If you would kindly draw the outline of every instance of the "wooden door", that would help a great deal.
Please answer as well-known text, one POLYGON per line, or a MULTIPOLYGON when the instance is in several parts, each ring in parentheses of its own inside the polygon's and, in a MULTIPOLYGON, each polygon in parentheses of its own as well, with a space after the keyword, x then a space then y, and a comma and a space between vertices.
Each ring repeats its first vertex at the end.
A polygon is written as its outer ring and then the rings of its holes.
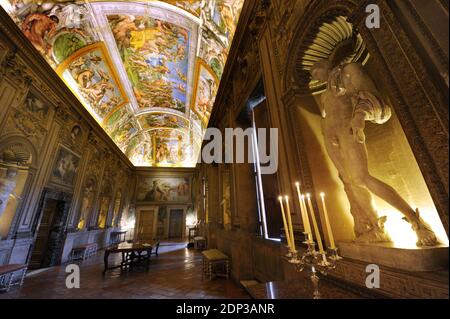
POLYGON ((137 229, 138 233, 137 239, 141 241, 150 240, 151 240, 155 237, 154 234, 154 222, 155 210, 141 210, 139 214, 139 224, 137 229))
POLYGON ((183 221, 184 211, 181 209, 172 209, 170 212, 169 234, 169 238, 182 238, 183 236, 183 221))
POLYGON ((52 227, 56 211, 57 211, 58 203, 57 201, 52 199, 48 199, 43 209, 41 223, 40 223, 35 244, 30 262, 29 268, 34 269, 41 268, 42 263, 46 252, 48 247, 50 231, 52 227))

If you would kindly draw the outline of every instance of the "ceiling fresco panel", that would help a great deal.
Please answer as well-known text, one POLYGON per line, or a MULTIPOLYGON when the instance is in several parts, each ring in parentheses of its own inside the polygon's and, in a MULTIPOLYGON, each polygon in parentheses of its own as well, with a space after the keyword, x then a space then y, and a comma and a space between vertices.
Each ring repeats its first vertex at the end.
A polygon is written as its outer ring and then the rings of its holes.
POLYGON ((139 132, 139 127, 132 112, 129 111, 128 108, 125 107, 120 109, 115 112, 104 122, 103 126, 105 130, 111 138, 124 153, 126 152, 127 146, 130 139, 139 132))
POLYGON ((144 132, 141 132, 131 138, 128 144, 128 148, 125 153, 133 164, 138 167, 154 166, 154 155, 152 142, 151 138, 149 134, 144 132))
POLYGON ((189 129, 189 121, 185 118, 174 114, 166 113, 150 113, 148 114, 140 115, 138 118, 140 124, 143 130, 150 130, 155 128, 184 129, 189 129))
POLYGON ((183 162, 185 166, 192 166, 191 159, 191 148, 189 144, 189 137, 184 132, 177 130, 158 129, 150 132, 154 149, 154 165, 161 167, 177 167, 183 162))
POLYGON ((131 102, 136 113, 146 112, 156 108, 167 111, 176 111, 181 114, 186 112, 189 105, 198 39, 198 24, 181 14, 177 8, 168 9, 157 2, 151 2, 147 4, 127 3, 92 3, 91 7, 96 18, 95 24, 97 29, 102 30, 102 35, 111 53, 112 58, 118 69, 131 102))
POLYGON ((186 99, 188 64, 187 52, 189 44, 189 34, 187 30, 165 22, 148 17, 123 15, 109 15, 108 20, 112 30, 130 81, 140 109, 160 107, 171 109, 184 113, 186 112, 186 99))
POLYGON ((102 122, 107 115, 128 103, 128 100, 119 80, 103 43, 97 43, 78 50, 57 67, 56 71, 65 81, 79 99, 98 121, 102 122))

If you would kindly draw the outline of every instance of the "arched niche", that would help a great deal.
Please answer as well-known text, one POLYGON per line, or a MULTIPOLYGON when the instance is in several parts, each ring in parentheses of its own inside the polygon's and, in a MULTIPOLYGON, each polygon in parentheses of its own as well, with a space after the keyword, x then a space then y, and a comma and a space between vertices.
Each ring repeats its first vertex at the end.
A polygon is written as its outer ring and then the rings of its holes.
POLYGON ((110 226, 114 227, 118 227, 120 223, 121 212, 123 201, 122 194, 121 190, 118 190, 116 193, 114 200, 113 212, 112 219, 110 223, 110 226))
POLYGON ((106 179, 105 179, 102 184, 101 192, 100 194, 98 207, 99 207, 96 227, 100 228, 101 229, 105 229, 107 226, 108 217, 110 209, 112 197, 113 189, 112 191, 112 186, 110 180, 106 179))
MULTIPOLYGON (((444 196, 447 184, 432 167, 440 168, 441 162, 438 156, 433 156, 429 149, 444 149, 441 142, 442 134, 431 136, 430 131, 436 129, 420 120, 415 119, 411 111, 417 101, 409 99, 412 95, 417 99, 422 92, 412 89, 411 80, 405 79, 403 87, 400 74, 409 72, 409 69, 399 70, 388 58, 387 51, 396 52, 397 64, 405 66, 403 62, 407 57, 399 55, 395 48, 402 45, 398 51, 404 51, 408 44, 406 40, 399 44, 395 35, 382 35, 383 31, 373 31, 364 26, 365 16, 362 5, 350 0, 341 1, 314 1, 308 7, 294 33, 289 47, 287 63, 283 82, 284 92, 283 99, 287 108, 293 109, 292 128, 297 146, 299 160, 309 163, 301 167, 308 172, 302 172, 301 176, 306 176, 310 179, 302 182, 313 187, 309 190, 315 193, 326 190, 330 202, 334 207, 331 219, 338 238, 345 240, 352 239, 353 221, 349 212, 350 208, 336 169, 330 160, 324 145, 321 127, 320 95, 325 88, 325 84, 312 81, 309 72, 312 65, 322 59, 330 59, 335 66, 341 62, 358 62, 363 64, 393 112, 391 120, 382 125, 368 124, 366 130, 369 159, 369 169, 373 175, 393 186, 410 205, 420 209, 424 218, 432 227, 441 241, 448 244, 448 197, 444 196), (383 46, 374 41, 374 37, 383 42, 383 46)), ((414 246, 414 234, 409 225, 401 220, 402 215, 383 201, 376 198, 379 213, 395 221, 388 225, 392 233, 400 234, 393 241, 404 239, 401 245, 414 246)), ((380 1, 384 18, 388 16, 389 10, 384 1, 380 1)), ((413 73, 421 70, 421 64, 411 66, 413 73)), ((439 122, 439 118, 431 117, 430 120, 439 122)), ((424 106, 429 104, 424 97, 424 106)), ((401 26, 395 31, 401 33, 401 26)), ((386 24, 394 22, 388 21, 381 21, 386 24)), ((384 32, 391 29, 384 27, 384 32)), ((415 55, 412 50, 409 55, 415 55)))
POLYGON ((97 182, 95 177, 88 177, 83 186, 82 193, 82 198, 79 211, 78 218, 77 228, 79 231, 84 230, 88 226, 88 222, 92 213, 93 206, 95 198, 95 192, 97 188, 97 182))
POLYGON ((19 136, 9 136, 0 140, 0 239, 8 239, 13 236, 18 223, 21 212, 25 210, 29 192, 37 171, 37 153, 35 148, 26 138, 19 136))

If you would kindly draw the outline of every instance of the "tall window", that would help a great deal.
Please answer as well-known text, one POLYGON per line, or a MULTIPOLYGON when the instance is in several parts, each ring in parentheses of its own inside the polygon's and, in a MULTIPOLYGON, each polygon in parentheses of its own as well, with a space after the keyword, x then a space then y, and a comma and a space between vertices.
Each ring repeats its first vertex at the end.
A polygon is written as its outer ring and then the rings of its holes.
POLYGON ((269 239, 268 231, 267 226, 266 212, 264 198, 264 192, 263 188, 261 171, 259 155, 258 144, 257 129, 255 121, 255 115, 252 109, 252 117, 253 131, 252 138, 253 138, 252 142, 253 158, 255 163, 254 168, 256 183, 257 190, 256 192, 257 196, 258 210, 259 229, 261 236, 265 238, 265 239, 269 239))
POLYGON ((268 175, 261 174, 260 155, 258 148, 258 139, 263 137, 258 137, 258 129, 262 128, 267 130, 266 139, 266 145, 270 145, 270 121, 267 107, 267 103, 264 91, 264 87, 261 80, 260 84, 254 92, 248 102, 248 107, 251 114, 251 118, 253 130, 252 141, 253 156, 255 164, 254 169, 257 189, 258 215, 260 226, 260 233, 262 237, 266 239, 279 241, 282 228, 282 219, 280 209, 277 200, 279 194, 277 176, 276 174, 268 175))

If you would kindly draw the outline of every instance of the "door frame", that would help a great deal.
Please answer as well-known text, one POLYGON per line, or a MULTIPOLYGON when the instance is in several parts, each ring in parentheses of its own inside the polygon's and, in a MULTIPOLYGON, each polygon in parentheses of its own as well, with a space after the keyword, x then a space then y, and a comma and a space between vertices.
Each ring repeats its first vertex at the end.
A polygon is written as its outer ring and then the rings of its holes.
MULTIPOLYGON (((37 217, 35 220, 33 227, 33 243, 30 247, 29 253, 27 259, 27 264, 30 263, 34 251, 39 230, 42 218, 43 218, 43 212, 44 208, 49 200, 54 200, 58 202, 65 202, 64 206, 62 210, 62 214, 60 223, 62 228, 58 234, 58 238, 61 242, 61 246, 55 261, 55 265, 60 264, 65 242, 65 236, 68 228, 67 222, 69 215, 69 211, 72 204, 72 194, 57 190, 52 189, 47 187, 42 190, 41 197, 37 211, 37 217)), ((43 259, 47 253, 48 249, 48 242, 45 249, 43 259)), ((53 218, 52 225, 54 222, 55 215, 53 218)), ((41 260, 41 266, 43 261, 41 260)))
POLYGON ((186 219, 187 209, 187 205, 170 205, 168 206, 167 207, 168 217, 168 221, 166 231, 167 236, 169 239, 170 233, 170 225, 171 211, 174 210, 181 210, 183 211, 182 224, 182 239, 186 238, 187 231, 186 230, 186 219))
POLYGON ((143 205, 145 206, 140 206, 136 207, 136 216, 134 228, 134 234, 133 239, 137 241, 139 232, 138 227, 140 223, 140 219, 142 211, 152 210, 154 211, 153 220, 153 231, 152 229, 153 236, 153 240, 156 236, 157 228, 157 220, 158 216, 159 206, 155 205, 143 205))

